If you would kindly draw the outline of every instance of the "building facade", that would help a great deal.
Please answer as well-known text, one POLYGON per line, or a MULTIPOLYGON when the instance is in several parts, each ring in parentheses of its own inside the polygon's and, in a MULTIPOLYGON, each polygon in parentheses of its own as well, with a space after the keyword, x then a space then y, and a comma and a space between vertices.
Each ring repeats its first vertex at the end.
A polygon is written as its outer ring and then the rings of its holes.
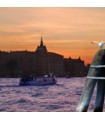
POLYGON ((78 59, 66 58, 64 60, 64 66, 65 76, 70 77, 81 77, 86 76, 89 68, 89 66, 85 66, 84 62, 85 61, 81 60, 80 56, 78 59))
POLYGON ((38 46, 35 53, 36 57, 36 63, 35 67, 37 68, 35 73, 38 75, 44 75, 49 73, 53 73, 54 74, 57 76, 61 76, 64 72, 64 60, 63 56, 55 53, 48 52, 46 47, 43 43, 42 37, 41 39, 40 46, 38 46))
POLYGON ((14 51, 6 52, 0 51, 0 76, 3 77, 16 77, 24 75, 28 75, 41 76, 51 73, 52 73, 57 76, 85 76, 87 72, 88 68, 84 65, 84 60, 83 62, 80 58, 78 59, 64 58, 63 56, 56 53, 48 52, 46 46, 44 45, 42 37, 41 36, 41 41, 39 46, 37 48, 35 52, 25 51, 14 51))

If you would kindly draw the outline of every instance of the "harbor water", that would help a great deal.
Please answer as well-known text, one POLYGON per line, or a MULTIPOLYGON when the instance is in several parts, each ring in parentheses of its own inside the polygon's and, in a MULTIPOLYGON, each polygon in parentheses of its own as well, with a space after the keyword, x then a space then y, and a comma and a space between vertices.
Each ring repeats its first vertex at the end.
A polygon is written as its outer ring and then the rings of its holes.
MULTIPOLYGON (((48 86, 19 86, 19 78, 0 78, 0 111, 2 112, 6 111, 4 112, 43 112, 75 112, 76 108, 80 98, 84 85, 86 78, 84 77, 75 77, 73 78, 57 78, 57 83, 56 85, 48 86)), ((95 90, 90 103, 88 111, 93 111, 96 97, 96 90, 95 90)), ((105 112, 105 107, 104 110, 105 112)))

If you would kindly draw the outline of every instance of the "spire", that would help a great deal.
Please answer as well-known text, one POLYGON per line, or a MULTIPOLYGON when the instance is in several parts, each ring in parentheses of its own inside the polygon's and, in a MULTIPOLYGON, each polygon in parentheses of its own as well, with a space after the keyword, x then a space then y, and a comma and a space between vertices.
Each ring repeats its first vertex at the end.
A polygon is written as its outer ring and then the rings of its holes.
POLYGON ((80 55, 78 59, 79 60, 81 60, 80 55))
POLYGON ((71 56, 68 58, 71 59, 71 56))
POLYGON ((36 51, 43 52, 47 52, 46 46, 43 44, 43 39, 41 35, 41 38, 40 45, 38 46, 36 51))
POLYGON ((41 35, 41 39, 40 46, 43 46, 43 40, 41 35))

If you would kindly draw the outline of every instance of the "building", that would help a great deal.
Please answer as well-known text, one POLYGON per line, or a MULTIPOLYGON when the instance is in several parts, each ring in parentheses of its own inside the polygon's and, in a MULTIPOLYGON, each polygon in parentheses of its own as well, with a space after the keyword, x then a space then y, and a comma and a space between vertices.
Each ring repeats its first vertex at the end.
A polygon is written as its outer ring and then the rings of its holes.
POLYGON ((24 75, 28 75, 41 76, 51 73, 55 74, 57 76, 65 76, 63 75, 70 76, 85 76, 87 72, 88 68, 84 65, 84 61, 82 61, 79 57, 78 59, 64 58, 63 56, 56 53, 48 52, 46 46, 44 45, 42 37, 41 38, 40 44, 37 48, 35 52, 25 51, 9 51, 11 52, 0 51, 0 76, 3 77, 16 77, 24 75))
POLYGON ((78 59, 66 58, 64 60, 64 66, 65 76, 70 77, 81 77, 86 76, 89 68, 87 65, 86 67, 83 60, 81 60, 80 56, 78 59))
POLYGON ((35 64, 36 68, 37 68, 35 73, 38 75, 44 75, 49 73, 53 73, 57 76, 61 76, 64 72, 64 63, 63 65, 64 60, 63 56, 55 53, 48 52, 46 47, 43 43, 42 36, 41 39, 40 46, 38 46, 35 53, 36 57, 36 61, 35 59, 36 63, 36 66, 35 64))

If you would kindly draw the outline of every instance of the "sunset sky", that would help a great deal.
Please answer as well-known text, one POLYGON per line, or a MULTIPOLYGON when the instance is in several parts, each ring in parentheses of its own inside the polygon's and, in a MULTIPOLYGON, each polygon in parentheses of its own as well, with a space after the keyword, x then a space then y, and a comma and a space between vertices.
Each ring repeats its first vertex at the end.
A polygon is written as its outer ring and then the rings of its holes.
POLYGON ((91 44, 91 41, 105 41, 105 8, 75 8, 71 7, 59 8, 50 8, 52 7, 46 8, 47 7, 42 8, 38 7, 31 8, 17 8, 13 7, 15 8, 0 8, 0 50, 4 51, 17 50, 22 50, 35 51, 37 46, 39 45, 41 36, 43 37, 44 43, 46 45, 49 52, 55 52, 59 54, 64 55, 64 57, 78 58, 80 56, 83 61, 84 59, 86 64, 91 62, 94 55, 98 49, 98 47, 95 43, 95 45, 91 44))

